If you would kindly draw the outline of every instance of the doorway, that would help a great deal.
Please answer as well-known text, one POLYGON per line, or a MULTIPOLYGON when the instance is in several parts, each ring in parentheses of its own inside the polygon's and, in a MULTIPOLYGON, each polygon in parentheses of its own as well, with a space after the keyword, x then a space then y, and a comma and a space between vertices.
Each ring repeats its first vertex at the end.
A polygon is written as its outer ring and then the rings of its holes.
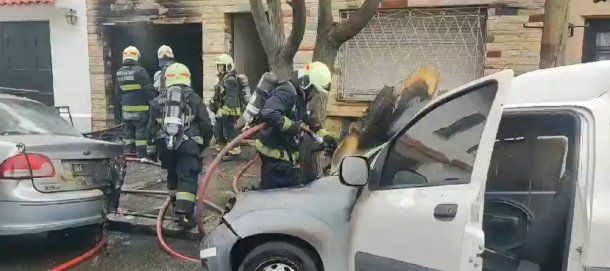
POLYGON ((25 22, 0 22, 0 66, 0 93, 16 94, 36 100, 50 106, 54 105, 53 78, 52 69, 50 35, 49 23, 46 21, 27 21, 25 22))
POLYGON ((255 26, 255 23, 251 14, 249 13, 237 13, 232 14, 233 54, 236 70, 240 73, 244 74, 248 77, 251 89, 252 91, 260 79, 263 73, 269 70, 266 54, 255 26))
POLYGON ((604 19, 591 19, 586 21, 588 26, 585 29, 585 35, 583 45, 583 62, 590 62, 602 60, 610 60, 610 20, 604 19))
POLYGON ((155 72, 159 69, 157 55, 158 48, 162 45, 169 45, 173 50, 176 61, 185 64, 190 70, 192 77, 192 88, 202 96, 203 90, 202 32, 202 25, 198 23, 184 24, 158 25, 147 23, 133 23, 130 24, 111 26, 105 29, 109 43, 111 55, 110 59, 111 63, 111 71, 114 79, 114 73, 120 68, 122 60, 122 51, 128 46, 134 46, 138 48, 141 54, 140 63, 147 71, 152 79, 155 72))

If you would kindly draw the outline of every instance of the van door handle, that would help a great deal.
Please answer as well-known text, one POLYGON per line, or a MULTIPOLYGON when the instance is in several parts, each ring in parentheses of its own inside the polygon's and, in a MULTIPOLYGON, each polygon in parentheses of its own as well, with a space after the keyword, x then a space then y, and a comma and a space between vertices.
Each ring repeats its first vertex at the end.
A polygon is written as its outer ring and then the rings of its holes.
POLYGON ((437 220, 446 221, 451 221, 455 218, 457 214, 458 206, 457 204, 440 204, 435 207, 434 212, 434 216, 437 220))

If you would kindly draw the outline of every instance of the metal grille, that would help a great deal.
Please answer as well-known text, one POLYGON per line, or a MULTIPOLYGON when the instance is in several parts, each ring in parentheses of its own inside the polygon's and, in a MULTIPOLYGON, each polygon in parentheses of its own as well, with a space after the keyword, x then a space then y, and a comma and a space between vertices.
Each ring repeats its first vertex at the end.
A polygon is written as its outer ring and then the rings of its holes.
MULTIPOLYGON (((434 68, 440 72, 439 91, 446 91, 482 76, 484 69, 484 28, 486 16, 480 9, 471 8, 450 9, 414 9, 383 11, 374 16, 365 28, 352 39, 343 44, 338 55, 338 65, 341 75, 338 79, 338 90, 343 100, 364 101, 372 100, 379 90, 385 85, 393 86, 400 83, 411 73, 424 66, 434 68)), ((343 12, 342 19, 349 18, 351 12, 343 12)))

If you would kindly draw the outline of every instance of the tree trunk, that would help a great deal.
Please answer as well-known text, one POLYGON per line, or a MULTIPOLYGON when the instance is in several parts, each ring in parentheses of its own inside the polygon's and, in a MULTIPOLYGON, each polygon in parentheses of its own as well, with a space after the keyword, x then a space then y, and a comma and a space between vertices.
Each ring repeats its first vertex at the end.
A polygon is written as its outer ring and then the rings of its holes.
POLYGON ((275 73, 281 81, 282 80, 286 80, 289 78, 290 74, 293 70, 293 59, 291 58, 283 57, 281 54, 276 56, 272 59, 270 59, 269 64, 270 68, 271 66, 271 71, 275 73))
POLYGON ((279 78, 284 80, 288 78, 293 69, 293 59, 302 41, 305 32, 306 12, 305 4, 304 0, 292 0, 286 2, 292 7, 292 28, 287 39, 284 32, 284 17, 281 6, 281 0, 267 0, 268 9, 265 10, 261 0, 249 0, 252 13, 257 30, 267 57, 270 68, 279 78))
MULTIPOLYGON (((331 0, 319 0, 318 29, 316 43, 314 49, 313 61, 319 61, 327 65, 334 74, 335 62, 340 46, 359 32, 376 13, 381 0, 364 0, 360 9, 353 14, 349 19, 339 23, 333 21, 332 13, 331 0)), ((317 92, 309 103, 309 108, 321 124, 325 125, 326 115, 326 108, 328 96, 317 92)), ((309 167, 318 172, 318 176, 322 174, 325 157, 321 154, 315 157, 316 163, 309 167)))
POLYGON ((558 58, 563 50, 562 45, 563 45, 564 33, 567 31, 566 24, 568 9, 568 4, 569 0, 547 0, 545 6, 545 15, 543 32, 541 44, 540 61, 540 68, 548 68, 558 66, 558 58))
MULTIPOLYGON (((319 61, 327 65, 332 72, 334 72, 334 66, 340 45, 335 42, 330 35, 332 26, 329 26, 326 30, 320 31, 317 36, 313 58, 313 61, 319 61)), ((326 118, 326 113, 327 95, 316 92, 315 96, 312 99, 308 105, 318 120, 323 124, 326 118)))

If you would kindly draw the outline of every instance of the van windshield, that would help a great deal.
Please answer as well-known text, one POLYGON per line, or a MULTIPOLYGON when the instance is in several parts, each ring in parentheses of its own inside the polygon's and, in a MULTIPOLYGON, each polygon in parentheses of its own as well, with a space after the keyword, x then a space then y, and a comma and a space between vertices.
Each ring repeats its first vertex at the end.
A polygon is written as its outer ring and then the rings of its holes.
POLYGON ((54 135, 77 136, 82 136, 80 133, 60 116, 55 109, 36 102, 26 100, 7 98, 0 98, 0 114, 3 118, 0 121, 0 136, 13 135, 54 135))

